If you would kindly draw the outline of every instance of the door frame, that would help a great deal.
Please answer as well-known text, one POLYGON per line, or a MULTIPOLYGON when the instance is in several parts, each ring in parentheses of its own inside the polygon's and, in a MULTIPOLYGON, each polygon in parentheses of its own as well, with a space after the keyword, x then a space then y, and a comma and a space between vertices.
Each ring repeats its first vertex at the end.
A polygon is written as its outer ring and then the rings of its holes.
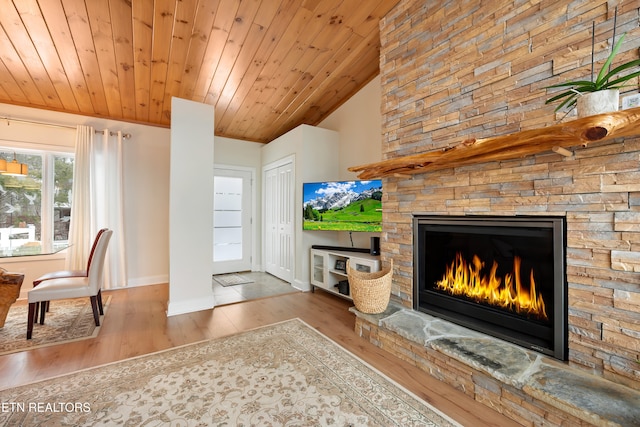
POLYGON ((214 177, 216 170, 223 169, 235 171, 248 172, 251 174, 251 196, 250 194, 251 202, 251 220, 249 226, 250 226, 251 242, 251 271, 260 271, 259 265, 257 263, 260 258, 258 256, 259 245, 255 244, 258 242, 257 237, 258 237, 256 224, 257 212, 256 172, 256 168, 243 166, 214 163, 214 177))

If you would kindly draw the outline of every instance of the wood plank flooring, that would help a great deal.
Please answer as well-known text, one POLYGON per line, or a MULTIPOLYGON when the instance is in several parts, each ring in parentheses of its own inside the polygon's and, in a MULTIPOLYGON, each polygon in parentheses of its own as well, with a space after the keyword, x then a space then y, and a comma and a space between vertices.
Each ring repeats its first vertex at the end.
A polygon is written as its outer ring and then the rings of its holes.
POLYGON ((313 293, 297 293, 253 300, 189 314, 167 317, 168 285, 163 284, 119 290, 106 291, 112 298, 98 338, 0 356, 0 388, 7 388, 173 347, 226 335, 298 317, 384 373, 403 386, 458 421, 465 426, 499 426, 510 427, 518 424, 468 397, 463 393, 432 378, 422 371, 376 347, 356 335, 354 331, 355 316, 347 310, 353 303, 321 291, 313 293))

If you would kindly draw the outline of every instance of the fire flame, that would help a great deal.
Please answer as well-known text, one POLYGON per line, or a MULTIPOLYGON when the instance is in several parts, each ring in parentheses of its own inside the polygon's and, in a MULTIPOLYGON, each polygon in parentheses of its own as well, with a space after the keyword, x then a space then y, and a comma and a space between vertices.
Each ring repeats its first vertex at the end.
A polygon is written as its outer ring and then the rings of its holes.
POLYGON ((548 320, 542 295, 537 294, 533 270, 530 273, 530 285, 528 289, 522 284, 520 273, 521 260, 519 256, 514 257, 512 272, 505 274, 504 279, 495 276, 499 265, 494 261, 488 275, 482 275, 481 271, 485 263, 475 254, 471 263, 467 262, 461 253, 457 253, 454 261, 447 267, 442 279, 436 282, 436 288, 454 296, 464 296, 473 300, 506 309, 516 313, 531 316, 540 319, 548 320))

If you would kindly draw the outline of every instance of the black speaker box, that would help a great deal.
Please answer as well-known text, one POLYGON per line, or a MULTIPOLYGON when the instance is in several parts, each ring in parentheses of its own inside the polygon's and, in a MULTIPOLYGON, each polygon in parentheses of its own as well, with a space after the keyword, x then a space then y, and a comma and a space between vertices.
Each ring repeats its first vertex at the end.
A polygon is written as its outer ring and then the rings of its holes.
POLYGON ((370 252, 371 255, 380 255, 380 238, 378 237, 371 237, 371 241, 370 252))

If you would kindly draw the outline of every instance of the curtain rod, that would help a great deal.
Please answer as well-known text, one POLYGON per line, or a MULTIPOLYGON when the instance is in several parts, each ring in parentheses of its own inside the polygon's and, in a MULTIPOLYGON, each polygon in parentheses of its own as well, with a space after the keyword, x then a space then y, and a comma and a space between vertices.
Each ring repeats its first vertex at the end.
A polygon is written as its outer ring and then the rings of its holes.
MULTIPOLYGON (((123 139, 127 139, 131 138, 131 134, 127 133, 122 133, 122 137, 123 139)), ((117 132, 111 131, 109 133, 110 136, 116 136, 117 134, 117 132)), ((104 130, 95 130, 95 133, 103 133, 107 130, 106 129, 104 130)))
MULTIPOLYGON (((27 119, 9 118, 11 117, 2 116, 0 119, 8 122, 12 121, 22 123, 35 124, 45 126, 63 128, 72 129, 76 130, 76 126, 51 123, 27 119)), ((123 139, 127 139, 131 138, 131 134, 127 133, 122 134, 123 139)), ((95 130, 95 133, 104 133, 104 130, 95 130)), ((118 133, 110 131, 110 136, 114 136, 118 133)))

